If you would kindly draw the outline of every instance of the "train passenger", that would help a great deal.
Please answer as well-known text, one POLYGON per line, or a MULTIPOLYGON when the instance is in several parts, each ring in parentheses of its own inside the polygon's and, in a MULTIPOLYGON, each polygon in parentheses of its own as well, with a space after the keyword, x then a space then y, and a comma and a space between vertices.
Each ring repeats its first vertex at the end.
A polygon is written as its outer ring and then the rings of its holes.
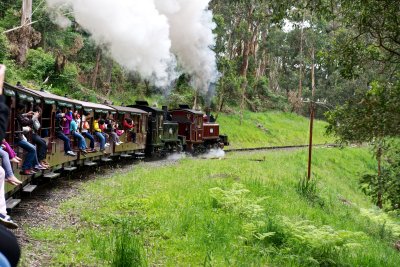
POLYGON ((127 132, 130 132, 131 136, 131 141, 134 143, 136 143, 136 134, 134 130, 135 125, 134 124, 132 119, 130 118, 125 118, 123 124, 123 125, 127 132))
POLYGON ((19 259, 21 254, 21 251, 16 238, 13 233, 4 228, 5 227, 0 226, 0 266, 5 267, 7 266, 14 267, 18 266, 19 259))
POLYGON ((18 157, 16 153, 11 147, 5 139, 3 139, 1 145, 4 150, 8 153, 10 161, 15 163, 19 163, 23 160, 22 159, 18 157))
POLYGON ((32 118, 30 118, 34 116, 34 111, 29 111, 28 113, 24 113, 25 111, 25 104, 19 103, 17 107, 17 116, 16 114, 17 122, 17 128, 15 134, 15 145, 20 147, 27 152, 26 156, 23 163, 21 173, 23 175, 31 175, 35 173, 39 170, 43 170, 48 169, 41 165, 38 161, 36 153, 36 147, 32 144, 28 142, 26 137, 25 137, 24 133, 30 133, 31 129, 30 125, 33 125, 32 118))
POLYGON ((73 119, 72 112, 70 108, 68 108, 64 115, 64 118, 62 122, 62 126, 63 132, 65 135, 69 135, 70 133, 70 124, 73 119))
POLYGON ((73 115, 73 119, 70 124, 70 131, 76 140, 78 140, 78 146, 80 150, 83 155, 87 153, 86 149, 87 149, 85 138, 81 135, 79 131, 80 120, 80 116, 76 111, 73 115))
POLYGON ((81 121, 82 119, 81 133, 82 135, 90 140, 90 145, 89 143, 90 148, 90 152, 94 152, 98 151, 94 148, 94 137, 89 133, 90 127, 90 125, 88 121, 90 118, 90 113, 85 111, 84 111, 83 115, 81 121))
POLYGON ((107 124, 106 131, 111 137, 111 140, 118 146, 122 144, 124 142, 121 142, 117 133, 116 132, 117 128, 118 130, 118 125, 113 119, 112 115, 111 113, 109 117, 106 121, 106 126, 107 124))
POLYGON ((93 125, 94 133, 99 139, 100 143, 100 151, 105 151, 106 141, 106 135, 103 133, 101 128, 100 127, 101 124, 105 125, 104 124, 104 120, 102 120, 100 116, 95 120, 94 121, 93 125))
POLYGON ((105 147, 111 146, 110 145, 110 143, 106 140, 109 140, 109 134, 105 131, 107 131, 108 124, 107 126, 106 120, 101 119, 97 122, 99 123, 99 127, 102 131, 102 133, 105 138, 106 144, 105 142, 105 147))
POLYGON ((15 186, 22 184, 22 182, 16 177, 15 177, 11 164, 8 153, 2 148, 4 147, 0 147, 0 157, 2 162, 2 166, 5 172, 5 181, 13 185, 17 185, 15 186))
POLYGON ((71 146, 69 138, 64 134, 62 126, 64 121, 66 121, 65 114, 60 111, 62 110, 57 110, 56 114, 56 118, 55 133, 57 138, 61 139, 64 143, 64 153, 69 156, 76 156, 76 154, 71 150, 71 146))
POLYGON ((33 110, 34 114, 32 118, 32 143, 36 145, 37 155, 38 160, 42 166, 47 167, 48 169, 49 165, 46 160, 47 150, 47 144, 45 140, 41 137, 38 134, 41 127, 41 125, 38 119, 39 119, 42 114, 42 109, 38 106, 36 105, 33 110))
MULTIPOLYGON (((5 67, 2 65, 0 65, 0 140, 3 140, 5 138, 8 122, 9 109, 5 103, 4 95, 2 95, 5 70, 5 67)), ((4 185, 5 179, 5 173, 4 169, 0 165, 0 223, 4 225, 9 228, 18 228, 18 225, 8 216, 6 208, 5 191, 4 185)), ((3 235, 1 235, 0 241, 1 243, 3 239, 3 235)))

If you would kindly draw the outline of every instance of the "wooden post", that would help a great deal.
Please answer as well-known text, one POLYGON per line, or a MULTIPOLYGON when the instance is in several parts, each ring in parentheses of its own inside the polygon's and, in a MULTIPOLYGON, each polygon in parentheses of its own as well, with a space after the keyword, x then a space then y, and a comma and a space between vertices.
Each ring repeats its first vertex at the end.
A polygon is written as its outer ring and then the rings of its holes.
POLYGON ((311 74, 312 84, 312 98, 310 104, 311 109, 310 112, 310 122, 309 143, 309 147, 308 164, 308 168, 307 179, 310 180, 311 178, 311 172, 312 152, 313 132, 313 125, 316 103, 314 102, 315 92, 315 67, 314 63, 315 51, 313 46, 311 50, 312 62, 311 74))
POLYGON ((311 102, 310 107, 310 119, 309 138, 309 142, 308 161, 308 169, 307 176, 308 182, 311 178, 311 170, 312 156, 312 152, 313 134, 313 130, 314 112, 315 108, 313 102, 311 102))

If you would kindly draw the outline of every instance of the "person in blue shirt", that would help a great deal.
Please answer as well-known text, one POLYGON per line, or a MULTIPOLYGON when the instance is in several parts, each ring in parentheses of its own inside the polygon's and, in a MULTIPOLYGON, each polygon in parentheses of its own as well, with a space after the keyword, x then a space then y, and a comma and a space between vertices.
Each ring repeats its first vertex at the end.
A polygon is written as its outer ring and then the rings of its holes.
POLYGON ((85 139, 80 133, 80 125, 81 123, 80 116, 76 110, 73 115, 73 118, 70 124, 70 131, 71 133, 78 142, 78 146, 81 152, 81 153, 86 154, 87 152, 87 147, 85 139))

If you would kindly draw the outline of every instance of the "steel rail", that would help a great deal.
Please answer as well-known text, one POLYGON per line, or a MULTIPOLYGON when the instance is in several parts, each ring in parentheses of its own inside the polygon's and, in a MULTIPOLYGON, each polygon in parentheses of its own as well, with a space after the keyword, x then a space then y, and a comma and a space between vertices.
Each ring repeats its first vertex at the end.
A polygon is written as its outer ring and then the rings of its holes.
MULTIPOLYGON (((306 148, 310 145, 307 144, 305 145, 301 145, 281 146, 273 146, 261 147, 249 148, 245 148, 231 149, 225 150, 224 149, 225 153, 238 152, 257 151, 268 150, 282 150, 289 149, 302 148, 306 148)), ((339 145, 335 144, 316 144, 312 146, 315 147, 336 147, 339 145)))

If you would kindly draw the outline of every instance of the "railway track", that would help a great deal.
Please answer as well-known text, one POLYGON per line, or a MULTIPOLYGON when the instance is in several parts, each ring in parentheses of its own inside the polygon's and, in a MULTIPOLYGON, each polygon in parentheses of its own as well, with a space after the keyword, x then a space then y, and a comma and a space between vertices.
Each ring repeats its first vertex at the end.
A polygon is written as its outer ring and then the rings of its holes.
MULTIPOLYGON (((245 148, 231 149, 225 150, 224 149, 225 153, 238 152, 260 151, 267 150, 289 150, 302 148, 306 148, 310 145, 294 145, 290 146, 273 146, 263 147, 249 148, 245 148)), ((316 144, 312 146, 315 147, 336 147, 339 145, 335 144, 316 144)))

